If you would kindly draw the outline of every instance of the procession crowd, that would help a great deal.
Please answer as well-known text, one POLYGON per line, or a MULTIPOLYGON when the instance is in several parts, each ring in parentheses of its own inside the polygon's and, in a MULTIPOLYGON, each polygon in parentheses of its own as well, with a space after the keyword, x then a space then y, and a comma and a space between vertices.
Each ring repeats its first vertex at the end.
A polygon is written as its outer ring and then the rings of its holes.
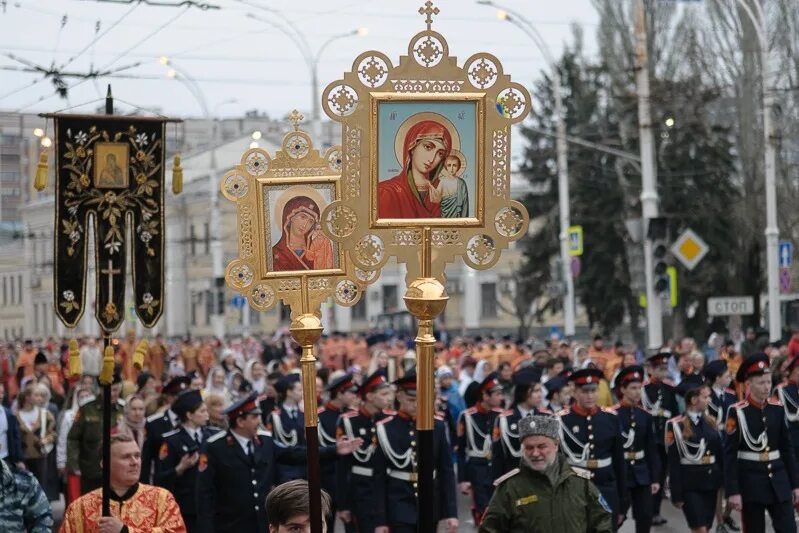
MULTIPOLYGON (((769 511, 775 532, 795 531, 793 504, 799 496, 799 332, 787 344, 769 343, 752 330, 736 342, 714 335, 701 346, 688 337, 648 355, 619 342, 609 347, 599 334, 588 343, 490 336, 452 337, 442 333, 435 350, 436 384, 434 442, 436 517, 447 532, 459 530, 456 492, 471 495, 471 517, 479 531, 615 531, 625 519, 634 520, 637 533, 665 523, 659 512, 665 496, 683 511, 690 531, 739 531, 731 512, 739 510, 747 532, 765 531, 764 514, 769 511), (554 506, 533 505, 550 497, 554 506)), ((81 377, 68 376, 70 348, 66 340, 48 339, 0 345, 0 501, 0 531, 49 531, 54 526, 49 504, 63 496, 68 505, 61 531, 137 531, 160 526, 161 531, 279 531, 277 497, 295 498, 297 488, 284 484, 307 477, 303 391, 299 371, 300 350, 285 331, 259 338, 148 340, 141 365, 133 363, 141 342, 132 332, 113 343, 115 370, 112 387, 112 518, 100 518, 102 390, 98 385, 103 356, 103 339, 78 338, 81 377), (15 482, 19 505, 14 511, 10 492, 15 482)), ((338 519, 349 532, 415 531, 417 519, 416 380, 413 340, 375 331, 366 335, 334 333, 319 340, 316 378, 320 468, 329 531, 338 519)))

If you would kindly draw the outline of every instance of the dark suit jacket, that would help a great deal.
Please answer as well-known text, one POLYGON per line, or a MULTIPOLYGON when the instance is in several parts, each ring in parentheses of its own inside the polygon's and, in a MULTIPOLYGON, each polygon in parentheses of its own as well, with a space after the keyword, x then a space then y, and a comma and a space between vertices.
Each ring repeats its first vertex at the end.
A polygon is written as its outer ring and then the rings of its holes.
POLYGON ((17 418, 11 412, 7 407, 0 406, 0 416, 5 416, 8 428, 7 435, 8 459, 10 463, 16 463, 24 460, 22 444, 17 418))

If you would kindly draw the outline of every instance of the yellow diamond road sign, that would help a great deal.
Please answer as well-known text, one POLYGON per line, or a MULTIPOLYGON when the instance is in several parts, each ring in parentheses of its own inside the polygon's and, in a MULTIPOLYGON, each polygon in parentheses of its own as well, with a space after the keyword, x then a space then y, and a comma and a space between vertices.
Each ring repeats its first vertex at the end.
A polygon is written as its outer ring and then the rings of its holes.
POLYGON ((691 270, 702 260, 709 250, 709 246, 697 235, 691 230, 687 228, 674 243, 671 248, 672 254, 687 268, 691 270))

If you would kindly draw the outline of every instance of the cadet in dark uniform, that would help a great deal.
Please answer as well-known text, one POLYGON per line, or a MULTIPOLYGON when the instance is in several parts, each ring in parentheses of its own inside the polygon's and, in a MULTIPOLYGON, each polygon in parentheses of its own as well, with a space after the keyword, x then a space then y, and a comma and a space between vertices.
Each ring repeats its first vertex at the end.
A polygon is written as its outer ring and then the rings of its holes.
POLYGON ((361 445, 350 454, 340 457, 337 466, 337 485, 336 493, 339 499, 340 510, 338 515, 345 524, 347 530, 362 533, 373 533, 378 520, 375 496, 375 480, 374 476, 375 460, 374 456, 377 445, 375 423, 385 417, 393 415, 395 411, 387 411, 393 396, 390 386, 382 372, 378 371, 365 379, 357 391, 363 403, 358 411, 343 412, 339 419, 336 438, 340 441, 361 439, 361 445))
POLYGON ((628 508, 632 506, 633 516, 637 533, 648 533, 651 529, 653 514, 654 493, 658 491, 661 468, 666 468, 661 464, 657 451, 653 417, 640 406, 644 369, 640 366, 631 366, 621 369, 614 380, 613 389, 621 398, 621 402, 612 408, 618 416, 621 427, 627 471, 627 482, 628 496, 620 514, 626 516, 628 508))
POLYGON ((563 437, 560 443, 561 449, 570 465, 590 470, 592 475, 592 480, 604 497, 612 511, 615 526, 621 518, 621 510, 627 494, 626 477, 626 468, 620 422, 617 415, 612 411, 597 407, 598 391, 598 382, 605 377, 602 372, 595 368, 588 368, 575 371, 570 377, 570 381, 575 385, 573 406, 557 413, 563 437))
POLYGON ((547 409, 554 414, 564 409, 568 408, 571 402, 570 387, 567 375, 559 375, 547 381, 544 385, 546 391, 547 409))
MULTIPOLYGON (((672 355, 668 352, 661 352, 648 358, 648 368, 649 380, 644 383, 642 395, 642 404, 645 410, 653 416, 655 424, 655 435, 657 443, 657 449, 661 465, 667 465, 667 453, 664 439, 665 433, 665 428, 667 421, 679 413, 674 386, 668 379, 668 362, 672 355)), ((668 521, 660 516, 660 509, 663 496, 666 475, 668 468, 661 468, 661 477, 658 481, 660 488, 654 498, 654 516, 652 522, 653 526, 664 525, 668 521)))
POLYGON ((607 533, 613 532, 611 511, 600 492, 591 481, 591 473, 584 469, 570 466, 559 452, 559 421, 553 417, 536 415, 523 418, 519 423, 519 431, 522 442, 522 457, 519 467, 494 481, 496 488, 479 529, 479 533, 528 533, 532 532, 607 533))
POLYGON ((721 436, 713 418, 707 416, 706 412, 710 399, 710 389, 699 377, 689 376, 684 379, 677 388, 677 392, 685 399, 686 410, 683 415, 674 417, 667 422, 665 437, 667 448, 671 498, 674 505, 682 510, 692 533, 708 533, 714 521, 718 492, 723 482, 723 448, 721 436))
POLYGON ((204 449, 200 454, 197 466, 197 523, 201 533, 267 533, 267 519, 264 503, 265 496, 274 485, 275 458, 272 440, 267 432, 259 430, 261 415, 256 392, 228 407, 225 411, 228 417, 230 429, 218 433, 209 438, 204 449))
MULTIPOLYGON (((397 388, 397 398, 399 409, 396 415, 384 418, 376 424, 377 447, 375 455, 375 495, 378 511, 378 521, 386 533, 413 533, 417 532, 418 512, 418 503, 416 433, 416 372, 412 371, 393 383, 397 388)), ((445 423, 439 414, 434 421, 434 472, 437 521, 446 520, 446 533, 456 533, 458 528, 456 501, 455 476, 449 445, 447 440, 445 423)))
MULTIPOLYGON (((304 413, 299 409, 303 401, 303 390, 299 374, 290 374, 278 380, 275 386, 280 404, 272 413, 267 424, 267 431, 271 432, 277 455, 276 478, 276 485, 294 479, 305 479, 307 475, 307 449, 305 433, 304 413)), ((308 406, 312 409, 317 406, 308 406)))
MULTIPOLYGON (((714 420, 723 440, 725 435, 724 428, 729 408, 738 401, 735 392, 729 388, 732 378, 726 360, 716 360, 707 364, 702 372, 710 389, 711 393, 707 411, 707 415, 714 420)), ((732 507, 728 505, 724 506, 725 501, 723 487, 718 492, 716 508, 716 518, 720 528, 723 523, 724 528, 734 532, 741 530, 731 515, 732 507)))
POLYGON ((552 415, 552 412, 542 406, 543 394, 543 388, 539 381, 541 375, 539 371, 531 367, 527 367, 519 370, 513 375, 514 395, 513 405, 511 409, 503 411, 497 418, 493 434, 492 457, 493 477, 497 478, 518 466, 521 453, 521 447, 518 434, 518 423, 523 417, 541 414, 552 415))
POLYGON ((170 408, 176 397, 184 390, 188 389, 192 380, 187 376, 180 376, 172 379, 163 387, 162 392, 166 399, 167 408, 164 412, 154 414, 147 418, 145 425, 145 439, 142 451, 141 482, 150 484, 155 472, 155 464, 163 440, 162 435, 178 427, 179 423, 178 417, 170 408))
POLYGON ((458 479, 461 492, 465 494, 471 492, 473 499, 472 512, 475 522, 479 526, 484 511, 491 497, 493 491, 492 448, 493 440, 492 436, 497 417, 503 412, 500 406, 503 398, 501 385, 493 372, 480 383, 477 393, 480 400, 474 405, 461 413, 457 426, 458 440, 458 479))
MULTIPOLYGON (((357 387, 352 374, 345 374, 331 381, 326 388, 330 396, 329 401, 322 407, 318 408, 318 428, 320 448, 324 449, 329 447, 336 448, 336 430, 339 419, 342 413, 350 411, 357 398, 356 393, 357 387)), ((339 498, 336 494, 337 483, 336 478, 336 467, 338 460, 338 455, 321 458, 321 487, 331 496, 332 502, 331 510, 334 517, 338 507, 339 498)), ((332 532, 332 524, 328 523, 328 530, 332 532)))
POLYGON ((783 405, 787 424, 790 432, 793 448, 794 456, 799 462, 799 356, 791 359, 786 369, 785 373, 787 380, 776 388, 776 396, 783 405))
POLYGON ((186 390, 178 396, 171 406, 172 411, 178 416, 181 424, 178 428, 163 435, 164 441, 161 446, 154 476, 155 484, 165 488, 173 494, 180 508, 188 533, 193 533, 197 531, 196 491, 198 470, 197 464, 205 443, 213 435, 218 432, 207 427, 209 415, 200 392, 196 390, 186 390))
POLYGON ((799 480, 783 406, 777 401, 769 399, 771 380, 768 357, 761 353, 748 356, 740 366, 736 375, 737 381, 747 383, 749 394, 745 400, 733 405, 727 416, 725 445, 725 491, 730 505, 737 510, 742 509, 743 530, 747 533, 765 533, 765 510, 771 516, 774 532, 779 533, 796 532, 793 506, 799 496, 799 480))
MULTIPOLYGON (((69 470, 80 475, 81 495, 85 494, 102 486, 102 470, 100 462, 102 456, 103 424, 103 395, 104 387, 100 387, 98 397, 80 408, 74 418, 73 424, 68 434, 67 457, 67 466, 69 470)), ((115 427, 123 415, 124 403, 119 397, 122 388, 121 377, 119 373, 115 371, 110 389, 112 410, 111 417, 111 428, 115 427)))

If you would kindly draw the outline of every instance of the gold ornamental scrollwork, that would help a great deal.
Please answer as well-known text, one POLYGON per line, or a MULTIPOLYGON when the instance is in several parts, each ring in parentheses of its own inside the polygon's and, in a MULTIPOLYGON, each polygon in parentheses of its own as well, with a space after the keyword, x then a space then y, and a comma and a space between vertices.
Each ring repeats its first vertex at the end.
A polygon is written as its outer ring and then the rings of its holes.
POLYGON ((355 213, 345 206, 330 210, 325 209, 342 198, 340 180, 345 154, 339 145, 321 153, 315 148, 311 136, 298 127, 302 117, 296 110, 288 117, 295 127, 284 136, 281 148, 273 155, 260 148, 253 148, 244 152, 238 165, 223 176, 220 187, 223 196, 236 204, 239 250, 239 256, 227 265, 225 275, 227 285, 247 299, 250 306, 259 311, 269 311, 281 300, 292 309, 292 321, 306 314, 318 314, 322 303, 332 296, 338 305, 351 306, 358 302, 365 287, 377 278, 377 273, 357 269, 350 259, 347 249, 321 231, 323 225, 336 229, 336 235, 342 238, 352 234, 357 226, 355 213))
POLYGON ((418 10, 427 27, 410 39, 407 50, 396 65, 381 51, 366 51, 354 59, 351 70, 325 88, 321 99, 326 115, 343 126, 341 199, 327 206, 321 216, 323 231, 351 255, 353 263, 362 272, 380 269, 391 256, 407 265, 407 282, 422 277, 420 261, 423 229, 430 229, 430 276, 443 281, 445 265, 460 256, 475 269, 487 269, 496 264, 502 250, 526 233, 529 217, 524 205, 510 199, 511 126, 522 121, 531 109, 530 93, 505 73, 500 59, 489 53, 476 53, 459 64, 444 36, 431 28, 440 10, 428 1, 418 10), (437 154, 427 164, 421 154, 424 142, 437 154))

